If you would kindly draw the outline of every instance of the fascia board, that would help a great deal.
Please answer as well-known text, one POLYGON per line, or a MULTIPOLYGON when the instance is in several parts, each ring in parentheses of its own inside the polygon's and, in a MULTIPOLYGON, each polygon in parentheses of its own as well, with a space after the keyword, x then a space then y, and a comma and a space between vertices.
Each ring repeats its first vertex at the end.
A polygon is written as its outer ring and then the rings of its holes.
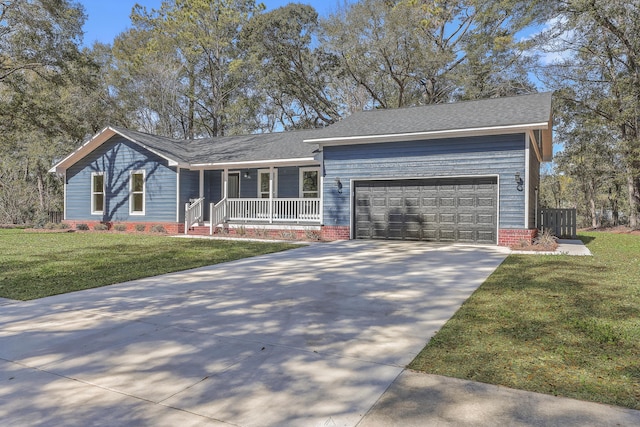
POLYGON ((110 127, 106 127, 89 140, 83 144, 73 152, 55 165, 48 171, 51 173, 57 173, 61 174, 71 166, 86 156, 112 137, 117 134, 128 140, 133 142, 167 161, 169 166, 186 166, 174 159, 170 158, 163 154, 110 127))
POLYGON ((414 140, 422 140, 437 139, 451 137, 478 136, 519 133, 539 129, 546 129, 550 126, 548 122, 535 123, 477 128, 447 130, 393 134, 374 135, 324 138, 319 138, 304 140, 305 143, 309 143, 318 144, 322 146, 335 145, 345 145, 362 144, 386 142, 396 142, 414 140))
POLYGON ((276 159, 264 160, 243 161, 231 162, 194 163, 190 165, 190 169, 213 169, 236 168, 244 168, 271 166, 289 166, 316 165, 320 162, 313 157, 308 157, 306 158, 276 159))

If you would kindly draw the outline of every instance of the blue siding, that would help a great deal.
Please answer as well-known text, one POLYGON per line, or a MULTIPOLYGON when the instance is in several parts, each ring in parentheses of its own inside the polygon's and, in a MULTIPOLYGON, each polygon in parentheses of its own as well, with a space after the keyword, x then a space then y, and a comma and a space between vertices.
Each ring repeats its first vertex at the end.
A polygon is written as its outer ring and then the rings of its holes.
POLYGON ((186 169, 180 169, 180 195, 179 199, 180 203, 179 216, 179 222, 184 222, 185 215, 185 206, 189 199, 195 199, 199 198, 199 182, 200 172, 186 169))
POLYGON ((277 169, 278 171, 278 190, 277 195, 281 198, 295 198, 299 197, 299 167, 282 167, 277 169))
POLYGON ((120 136, 114 136, 91 153, 72 166, 67 171, 66 208, 67 220, 136 221, 173 222, 176 216, 176 172, 164 159, 120 136), (129 186, 130 172, 134 170, 144 170, 146 174, 145 192, 145 215, 129 215, 129 186), (104 215, 91 215, 91 177, 93 172, 104 172, 106 191, 104 215))
POLYGON ((323 151, 324 159, 324 225, 350 226, 350 180, 354 179, 465 176, 499 175, 499 183, 500 228, 523 228, 525 219, 525 192, 517 190, 514 180, 514 175, 517 170, 524 177, 525 167, 525 134, 457 138, 419 141, 397 142, 343 146, 326 146, 323 151), (338 176, 343 186, 341 195, 338 191, 335 180, 338 176))

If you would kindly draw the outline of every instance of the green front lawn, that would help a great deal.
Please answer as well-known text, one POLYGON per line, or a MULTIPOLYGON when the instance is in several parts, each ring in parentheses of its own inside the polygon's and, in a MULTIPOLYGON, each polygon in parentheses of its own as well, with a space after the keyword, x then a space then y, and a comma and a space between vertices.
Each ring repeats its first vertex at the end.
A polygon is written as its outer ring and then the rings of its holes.
POLYGON ((538 392, 640 409, 640 236, 603 233, 585 233, 581 238, 593 253, 593 257, 547 256, 535 255, 511 255, 435 336, 408 367, 415 370, 538 392))
POLYGON ((289 249, 298 246, 284 243, 266 243, 246 241, 229 241, 198 239, 181 239, 164 236, 89 232, 85 233, 33 233, 15 230, 0 230, 0 297, 21 300, 27 300, 96 287, 249 257, 289 249))

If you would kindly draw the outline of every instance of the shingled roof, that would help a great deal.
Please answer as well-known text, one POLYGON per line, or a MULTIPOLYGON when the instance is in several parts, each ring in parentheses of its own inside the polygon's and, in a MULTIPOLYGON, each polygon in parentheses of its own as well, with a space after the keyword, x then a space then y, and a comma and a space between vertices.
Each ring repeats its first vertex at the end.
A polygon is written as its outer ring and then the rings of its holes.
POLYGON ((322 129, 208 138, 189 140, 178 140, 112 126, 106 128, 52 168, 51 171, 61 172, 113 136, 118 134, 168 160, 170 165, 186 167, 201 167, 257 163, 269 161, 282 164, 288 162, 313 162, 319 146, 333 144, 366 143, 467 135, 494 134, 502 132, 521 132, 525 130, 542 130, 543 160, 551 160, 551 106, 552 92, 528 95, 404 108, 357 112, 337 123, 322 129))
POLYGON ((502 127, 548 123, 551 117, 551 104, 552 92, 527 95, 479 100, 394 109, 375 110, 358 112, 327 128, 320 138, 309 139, 309 141, 320 142, 330 139, 421 133, 443 131, 502 127))

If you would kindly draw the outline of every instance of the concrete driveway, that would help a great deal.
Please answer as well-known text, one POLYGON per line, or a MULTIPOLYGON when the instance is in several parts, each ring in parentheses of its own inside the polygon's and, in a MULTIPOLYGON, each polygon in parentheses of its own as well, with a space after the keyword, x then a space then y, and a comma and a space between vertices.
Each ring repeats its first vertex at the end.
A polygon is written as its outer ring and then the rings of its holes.
POLYGON ((355 426, 431 337, 504 259, 509 251, 499 247, 441 246, 419 243, 352 241, 313 245, 285 252, 28 302, 0 305, 0 418, 4 425, 34 425, 273 426, 355 426))

